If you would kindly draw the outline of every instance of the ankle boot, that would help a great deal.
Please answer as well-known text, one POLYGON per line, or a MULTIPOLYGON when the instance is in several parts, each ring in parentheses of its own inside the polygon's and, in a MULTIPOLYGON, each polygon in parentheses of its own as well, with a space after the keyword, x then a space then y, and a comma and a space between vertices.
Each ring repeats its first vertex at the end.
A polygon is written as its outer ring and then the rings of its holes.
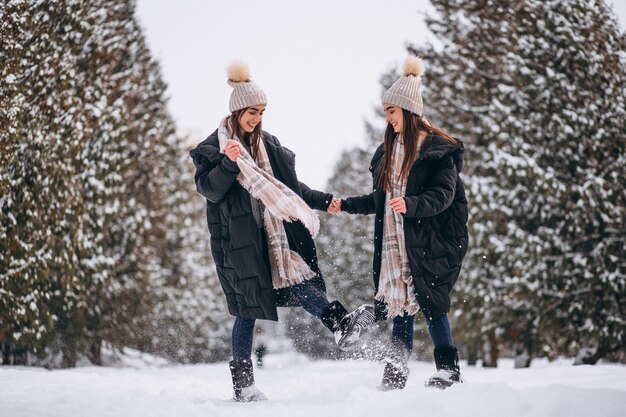
POLYGON ((378 390, 385 391, 400 389, 404 389, 409 373, 409 369, 407 365, 410 356, 410 352, 402 341, 392 339, 390 345, 385 351, 383 360, 386 364, 381 385, 378 390))
POLYGON ((408 378, 409 373, 409 369, 406 365, 402 365, 398 366, 391 363, 387 363, 384 370, 381 386, 378 388, 382 391, 387 391, 400 389, 404 389, 408 378))
POLYGON ((426 381, 425 385, 429 387, 434 387, 444 389, 455 383, 462 383, 463 381, 458 363, 459 359, 457 349, 451 345, 450 347, 436 348, 434 353, 437 371, 433 376, 426 381))
POLYGON ((231 372, 233 384, 233 399, 238 402, 243 402, 262 401, 267 400, 267 397, 255 387, 254 382, 253 368, 251 360, 240 360, 236 361, 232 360, 229 364, 231 372))
POLYGON ((333 301, 322 311, 321 318, 322 322, 334 335, 337 345, 343 350, 349 350, 355 346, 361 337, 365 335, 373 323, 375 318, 373 306, 367 305, 362 305, 352 312, 348 313, 344 306, 338 301, 333 301))

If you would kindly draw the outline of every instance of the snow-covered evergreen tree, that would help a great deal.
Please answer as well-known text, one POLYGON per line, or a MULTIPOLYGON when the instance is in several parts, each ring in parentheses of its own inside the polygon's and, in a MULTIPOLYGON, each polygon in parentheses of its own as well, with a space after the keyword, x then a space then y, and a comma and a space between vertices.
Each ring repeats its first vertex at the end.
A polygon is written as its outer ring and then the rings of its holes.
POLYGON ((176 350, 169 358, 182 361, 208 360, 223 357, 224 348, 214 341, 225 334, 215 294, 217 285, 205 241, 192 237, 200 230, 206 230, 193 185, 187 151, 174 133, 174 123, 166 108, 166 89, 157 63, 152 59, 134 14, 134 1, 95 0, 87 3, 79 0, 33 1, 0 4, 0 52, 4 58, 0 70, 0 162, 0 338, 4 363, 27 363, 29 353, 51 357, 48 366, 73 366, 80 355, 86 355, 95 363, 101 363, 100 351, 103 340, 118 348, 129 346, 155 352, 172 352, 159 335, 165 319, 194 330, 180 333, 166 343, 196 347, 176 350), (198 268, 192 269, 189 254, 206 254, 198 268), (62 353, 61 360, 53 359, 57 352, 62 353))
POLYGON ((13 360, 29 351, 38 352, 50 338, 53 328, 58 326, 61 333, 72 325, 66 316, 80 317, 78 312, 87 305, 83 295, 88 280, 76 259, 90 253, 90 240, 82 236, 84 214, 86 210, 81 181, 76 174, 75 156, 80 154, 83 136, 76 134, 79 125, 85 122, 87 115, 80 98, 71 92, 82 87, 74 69, 78 67, 76 49, 82 41, 81 15, 71 3, 50 11, 44 1, 34 4, 14 2, 2 5, 2 47, 8 62, 2 66, 2 97, 3 119, 10 128, 2 131, 3 155, 2 174, 2 262, 0 288, 2 292, 0 312, 5 358, 13 355, 13 360))
POLYGON ((579 354, 581 361, 592 363, 608 355, 624 352, 624 306, 620 301, 626 286, 626 192, 623 179, 626 175, 625 114, 626 42, 611 11, 600 1, 547 1, 433 0, 437 13, 427 23, 442 44, 438 46, 414 46, 408 49, 425 57, 429 64, 424 95, 434 121, 468 140, 467 173, 471 214, 471 245, 459 285, 463 291, 455 305, 466 306, 459 311, 469 344, 490 339, 494 349, 495 336, 528 358, 540 355, 579 354))

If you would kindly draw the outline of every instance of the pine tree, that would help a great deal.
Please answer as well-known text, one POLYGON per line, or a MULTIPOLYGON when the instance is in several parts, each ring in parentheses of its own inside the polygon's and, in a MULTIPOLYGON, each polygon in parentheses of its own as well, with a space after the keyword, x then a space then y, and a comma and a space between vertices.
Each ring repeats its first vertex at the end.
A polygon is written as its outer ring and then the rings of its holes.
POLYGON ((579 354, 581 361, 592 363, 603 357, 624 351, 624 307, 619 304, 626 285, 625 242, 626 231, 625 152, 625 41, 614 16, 602 1, 545 1, 499 2, 481 1, 433 1, 438 13, 428 21, 429 28, 441 39, 442 46, 410 47, 410 51, 424 56, 429 64, 424 95, 434 121, 468 139, 467 175, 471 213, 471 245, 461 280, 461 298, 467 302, 459 315, 467 325, 466 339, 471 345, 480 340, 500 340, 528 358, 543 355, 579 354))
POLYGON ((188 157, 165 105, 166 87, 157 62, 152 59, 134 14, 134 1, 97 0, 87 3, 78 0, 11 2, 0 6, 0 51, 4 60, 0 70, 0 162, 0 213, 0 343, 3 349, 3 363, 40 363, 49 366, 74 366, 80 356, 87 356, 94 363, 102 364, 101 350, 104 341, 117 349, 128 346, 154 352, 165 352, 168 348, 157 344, 164 317, 189 329, 167 343, 194 347, 169 358, 182 361, 207 360, 224 357, 224 347, 213 338, 225 335, 216 294, 217 286, 207 246, 193 235, 206 228, 195 194, 188 157), (199 269, 192 269, 189 254, 199 257, 205 254, 199 269), (56 353, 62 353, 62 362, 56 361, 56 353))
POLYGON ((49 11, 46 4, 10 3, 2 6, 3 38, 1 43, 8 53, 7 65, 3 66, 2 108, 10 110, 3 115, 10 130, 2 129, 3 157, 9 163, 2 166, 3 197, 2 212, 2 265, 0 287, 2 292, 1 311, 5 362, 12 361, 26 362, 25 352, 38 352, 48 340, 52 327, 62 322, 57 315, 79 311, 84 301, 80 295, 84 288, 84 275, 76 263, 77 256, 89 251, 88 243, 80 236, 82 215, 86 209, 78 177, 72 174, 75 169, 73 158, 80 153, 80 139, 73 134, 85 116, 78 97, 68 93, 79 85, 73 68, 77 65, 74 51, 81 40, 80 17, 74 3, 49 11))

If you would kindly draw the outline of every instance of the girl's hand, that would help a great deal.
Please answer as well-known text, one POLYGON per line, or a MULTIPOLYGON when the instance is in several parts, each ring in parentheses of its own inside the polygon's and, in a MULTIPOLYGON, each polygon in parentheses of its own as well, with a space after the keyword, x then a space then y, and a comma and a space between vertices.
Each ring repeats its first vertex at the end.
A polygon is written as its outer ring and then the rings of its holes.
POLYGON ((328 213, 333 214, 339 214, 341 211, 341 200, 337 198, 333 198, 332 201, 327 210, 328 213))
POLYGON ((237 158, 241 155, 240 150, 239 144, 235 141, 229 141, 226 146, 224 151, 225 155, 232 161, 235 162, 237 158))
POLYGON ((394 198, 389 200, 389 203, 395 213, 404 214, 407 212, 406 203, 404 198, 402 197, 397 197, 399 198, 394 198))

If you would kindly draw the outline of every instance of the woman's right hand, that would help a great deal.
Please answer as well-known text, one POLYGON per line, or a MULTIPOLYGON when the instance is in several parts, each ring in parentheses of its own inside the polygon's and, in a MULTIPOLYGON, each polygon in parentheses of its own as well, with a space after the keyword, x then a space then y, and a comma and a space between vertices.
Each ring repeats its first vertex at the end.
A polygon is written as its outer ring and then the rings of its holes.
POLYGON ((240 151, 240 147, 238 143, 234 141, 229 141, 226 146, 224 152, 227 157, 232 161, 235 162, 237 158, 241 155, 240 151))
POLYGON ((327 210, 330 214, 337 214, 341 213, 341 199, 335 198, 333 198, 327 210))

